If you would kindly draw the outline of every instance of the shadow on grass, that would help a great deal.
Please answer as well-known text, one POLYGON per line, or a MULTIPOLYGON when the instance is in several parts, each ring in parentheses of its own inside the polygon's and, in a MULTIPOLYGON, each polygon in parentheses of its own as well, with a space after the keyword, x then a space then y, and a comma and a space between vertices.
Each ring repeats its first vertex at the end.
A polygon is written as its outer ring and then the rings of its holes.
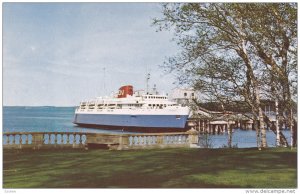
POLYGON ((87 151, 70 149, 71 150, 23 150, 19 151, 13 150, 4 150, 4 173, 3 177, 4 183, 4 188, 108 188, 112 187, 127 188, 244 188, 287 188, 296 187, 297 183, 297 174, 296 170, 297 162, 297 152, 286 149, 276 149, 278 148, 259 151, 255 149, 169 149, 147 150, 114 151, 102 150, 91 150, 87 151))

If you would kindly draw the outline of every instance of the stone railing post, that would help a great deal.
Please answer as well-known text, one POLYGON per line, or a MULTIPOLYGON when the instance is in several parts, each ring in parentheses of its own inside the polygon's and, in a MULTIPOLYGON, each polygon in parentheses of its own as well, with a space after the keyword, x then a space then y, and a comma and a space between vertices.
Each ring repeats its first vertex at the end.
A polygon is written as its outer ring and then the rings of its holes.
POLYGON ((43 134, 32 134, 32 141, 33 149, 40 149, 42 147, 43 143, 43 134))
POLYGON ((157 136, 157 141, 156 142, 158 146, 164 145, 163 144, 163 137, 165 136, 161 135, 157 135, 156 138, 157 136))
POLYGON ((188 140, 189 140, 188 142, 190 147, 197 147, 198 145, 198 137, 199 133, 198 135, 199 132, 198 132, 193 128, 185 133, 189 134, 188 135, 188 140))
MULTIPOLYGON (((79 140, 79 144, 77 144, 77 142, 76 138, 77 134, 75 133, 73 133, 74 138, 73 141, 72 148, 78 148, 80 145, 80 139, 79 140)), ((80 138, 80 136, 78 137, 80 138)))
POLYGON ((119 146, 118 144, 117 150, 122 150, 130 148, 128 147, 129 145, 129 136, 127 135, 120 135, 119 140, 119 146))
POLYGON ((22 139, 20 134, 19 137, 18 142, 17 144, 16 137, 15 135, 15 144, 18 145, 19 150, 20 149, 22 149, 22 139))

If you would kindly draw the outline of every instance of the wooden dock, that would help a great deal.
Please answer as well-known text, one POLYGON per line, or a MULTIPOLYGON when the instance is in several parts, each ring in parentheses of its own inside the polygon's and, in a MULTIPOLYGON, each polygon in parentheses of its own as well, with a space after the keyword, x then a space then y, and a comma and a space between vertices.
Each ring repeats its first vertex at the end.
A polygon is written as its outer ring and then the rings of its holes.
POLYGON ((73 148, 82 149, 105 148, 113 150, 143 149, 177 147, 195 147, 198 143, 198 132, 194 130, 190 130, 186 132, 170 133, 155 133, 115 134, 92 133, 80 132, 3 132, 3 149, 34 149, 73 148))
POLYGON ((250 130, 254 130, 253 121, 251 120, 232 120, 212 119, 192 118, 194 119, 188 119, 188 127, 197 131, 201 134, 221 134, 234 131, 234 129, 250 130))

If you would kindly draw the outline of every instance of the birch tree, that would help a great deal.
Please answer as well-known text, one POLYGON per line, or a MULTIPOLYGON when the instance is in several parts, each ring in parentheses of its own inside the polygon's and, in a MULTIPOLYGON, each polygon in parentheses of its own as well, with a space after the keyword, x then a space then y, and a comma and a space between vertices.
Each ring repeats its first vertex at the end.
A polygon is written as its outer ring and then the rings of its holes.
MULTIPOLYGON (((266 136, 266 128, 264 125, 264 116, 261 107, 261 88, 263 87, 262 76, 262 72, 269 71, 276 80, 280 80, 267 64, 265 66, 266 61, 257 41, 267 41, 264 39, 253 39, 256 32, 255 24, 257 14, 255 9, 251 9, 252 12, 243 17, 243 13, 247 11, 248 7, 244 4, 204 3, 176 3, 174 4, 164 4, 162 9, 163 13, 163 18, 153 20, 155 25, 159 26, 159 30, 175 30, 175 39, 182 49, 181 54, 169 58, 165 65, 170 70, 178 73, 178 77, 181 83, 189 83, 216 100, 222 101, 235 100, 242 100, 247 102, 252 111, 255 121, 258 121, 256 129, 257 131, 258 147, 267 147, 266 136)), ((266 7, 259 9, 258 16, 263 17, 265 16, 261 13, 266 7)), ((287 84, 284 80, 281 84, 287 84)))
MULTIPOLYGON (((293 126, 294 121, 293 110, 293 94, 297 93, 296 89, 297 83, 297 7, 295 3, 265 3, 261 4, 234 4, 233 6, 236 11, 245 22, 245 32, 248 39, 251 44, 255 48, 256 54, 263 62, 269 72, 271 79, 271 93, 275 99, 276 109, 278 109, 278 102, 282 102, 286 105, 282 107, 282 116, 287 115, 288 125, 291 131, 291 147, 295 146, 296 144, 295 126, 293 126), (253 12, 257 18, 256 20, 252 20, 252 16, 253 12)), ((276 115, 279 116, 279 109, 276 115)))

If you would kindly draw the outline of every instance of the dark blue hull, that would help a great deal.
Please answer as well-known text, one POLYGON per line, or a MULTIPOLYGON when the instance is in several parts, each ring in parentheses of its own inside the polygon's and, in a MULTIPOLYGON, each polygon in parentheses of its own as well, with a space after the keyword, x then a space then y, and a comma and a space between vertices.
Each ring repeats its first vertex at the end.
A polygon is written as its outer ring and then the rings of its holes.
POLYGON ((78 114, 78 112, 75 116, 74 123, 78 125, 103 126, 109 127, 124 128, 169 128, 173 129, 174 128, 183 129, 185 128, 188 115, 125 115, 103 114, 78 114))

